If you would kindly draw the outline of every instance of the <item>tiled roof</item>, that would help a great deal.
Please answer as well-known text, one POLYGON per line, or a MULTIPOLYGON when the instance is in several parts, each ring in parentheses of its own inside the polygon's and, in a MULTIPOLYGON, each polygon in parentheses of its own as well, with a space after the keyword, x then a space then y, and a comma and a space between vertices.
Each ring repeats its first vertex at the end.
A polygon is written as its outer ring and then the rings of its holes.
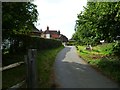
POLYGON ((59 33, 55 30, 45 30, 44 33, 47 34, 57 34, 59 33))
POLYGON ((46 30, 45 29, 44 34, 50 34, 51 35, 51 39, 52 38, 58 39, 59 37, 59 32, 56 30, 46 30))

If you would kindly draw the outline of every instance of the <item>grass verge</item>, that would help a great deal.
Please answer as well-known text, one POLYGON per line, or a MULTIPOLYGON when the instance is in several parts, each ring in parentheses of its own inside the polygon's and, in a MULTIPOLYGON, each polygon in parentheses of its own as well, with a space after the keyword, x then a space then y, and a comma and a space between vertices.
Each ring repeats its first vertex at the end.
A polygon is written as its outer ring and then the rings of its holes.
POLYGON ((81 57, 91 65, 95 68, 99 70, 105 75, 116 81, 120 84, 120 68, 119 70, 120 64, 120 59, 117 57, 113 55, 112 54, 112 47, 114 43, 110 43, 106 44, 100 45, 93 47, 93 50, 92 51, 86 50, 85 51, 85 46, 77 46, 77 50, 80 56, 81 57))
MULTIPOLYGON (((52 72, 53 74, 52 70, 53 64, 55 60, 55 58, 58 52, 63 48, 64 48, 62 45, 61 47, 52 49, 48 49, 39 51, 37 56, 37 60, 38 72, 39 84, 40 88, 49 88, 51 87, 53 83, 51 82, 53 82, 51 76, 52 78, 52 72)), ((3 89, 7 89, 14 85, 16 85, 16 84, 21 82, 21 81, 25 80, 26 76, 26 68, 24 63, 23 65, 21 65, 17 67, 7 70, 3 71, 2 74, 2 87, 3 89)), ((9 61, 8 61, 2 66, 7 65, 8 65, 14 62, 14 63, 20 61, 18 60, 23 60, 23 57, 18 58, 18 56, 16 56, 12 61, 13 62, 9 61)))
POLYGON ((64 48, 63 46, 58 48, 52 49, 39 51, 37 57, 37 61, 38 75, 39 84, 39 88, 51 88, 53 83, 52 79, 50 78, 52 78, 53 70, 53 65, 55 61, 56 56, 59 51, 64 48))
POLYGON ((24 54, 4 54, 6 55, 2 55, 2 66, 5 66, 15 63, 22 61, 24 61, 24 54))
POLYGON ((25 64, 24 64, 22 65, 21 65, 17 67, 7 70, 3 71, 2 74, 2 87, 3 89, 7 89, 7 88, 11 87, 16 84, 19 83, 25 79, 26 72, 25 71, 25 64), (19 73, 18 74, 18 72, 19 72, 19 73))

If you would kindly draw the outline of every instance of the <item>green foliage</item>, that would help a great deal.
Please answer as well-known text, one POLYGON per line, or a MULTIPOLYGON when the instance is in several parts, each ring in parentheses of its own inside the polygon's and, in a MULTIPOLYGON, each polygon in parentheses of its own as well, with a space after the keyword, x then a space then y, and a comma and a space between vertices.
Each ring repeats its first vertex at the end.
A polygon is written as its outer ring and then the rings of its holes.
POLYGON ((112 52, 112 48, 114 44, 115 46, 115 43, 110 43, 106 44, 100 45, 93 47, 93 50, 91 51, 85 50, 85 46, 77 46, 78 49, 76 50, 79 52, 80 56, 81 57, 91 65, 95 68, 99 70, 104 74, 108 76, 114 80, 115 80, 120 83, 120 68, 119 70, 120 62, 119 57, 117 57, 111 54, 112 52))
POLYGON ((15 53, 17 54, 11 54, 9 53, 4 55, 3 53, 2 58, 2 66, 6 66, 17 62, 23 61, 24 63, 24 55, 20 54, 15 53))
POLYGON ((19 66, 18 67, 7 70, 3 71, 2 74, 2 88, 5 89, 9 89, 7 88, 11 87, 16 84, 21 82, 25 79, 26 75, 25 64, 19 66))
POLYGON ((100 53, 105 55, 112 54, 112 50, 114 45, 116 44, 114 43, 105 43, 102 45, 98 45, 94 47, 93 46, 93 50, 94 50, 100 53))
POLYGON ((75 41, 68 41, 66 44, 66 45, 71 46, 73 46, 77 44, 77 42, 75 41))
POLYGON ((63 49, 63 46, 60 46, 62 47, 51 49, 43 50, 38 52, 37 57, 37 64, 38 72, 39 88, 51 88, 54 83, 53 81, 55 77, 54 77, 53 73, 54 75, 53 69, 53 65, 55 61, 55 58, 58 52, 62 49, 63 49))
POLYGON ((61 46, 62 46, 62 45, 61 41, 57 40, 50 39, 46 39, 37 37, 32 37, 25 35, 17 35, 15 36, 17 40, 15 40, 20 42, 16 44, 16 43, 11 45, 11 47, 7 49, 8 51, 8 53, 4 53, 7 51, 3 50, 2 49, 3 58, 2 56, 3 62, 2 61, 3 65, 7 65, 18 61, 20 60, 23 60, 23 55, 27 54, 28 49, 33 48, 38 50, 36 51, 44 50, 48 49, 57 48, 61 46))
POLYGON ((120 63, 119 59, 111 56, 108 56, 104 57, 97 61, 92 61, 92 63, 90 63, 96 65, 99 69, 103 71, 104 74, 115 80, 120 83, 120 70, 118 69, 120 65, 120 63))
MULTIPOLYGON (((7 55, 7 57, 12 55, 13 54, 17 55, 16 54, 16 53, 19 54, 25 54, 27 49, 27 44, 28 46, 27 42, 29 41, 26 35, 28 35, 28 34, 33 28, 33 23, 37 21, 38 13, 36 7, 36 5, 35 5, 30 2, 2 2, 2 36, 3 34, 2 39, 3 48, 2 50, 3 58, 4 60, 6 56, 5 53, 9 54, 11 55, 7 55), (6 45, 6 41, 7 39, 8 43, 6 45)), ((12 59, 11 57, 10 59, 12 59)))
POLYGON ((78 15, 78 20, 76 20, 75 31, 76 31, 74 35, 73 36, 74 39, 79 42, 83 44, 90 44, 95 45, 99 44, 99 41, 104 39, 104 40, 108 42, 112 42, 117 37, 115 36, 120 35, 120 26, 119 28, 120 22, 120 2, 88 2, 87 5, 87 7, 84 7, 84 12, 82 12, 79 14, 78 15))
POLYGON ((42 50, 46 49, 57 48, 61 46, 62 46, 62 44, 60 40, 48 39, 41 38, 37 37, 32 37, 30 43, 30 48, 36 48, 38 50, 42 50))
POLYGON ((85 46, 77 46, 77 47, 80 52, 82 52, 80 51, 85 52, 89 54, 95 54, 106 55, 110 55, 112 51, 112 48, 115 43, 106 43, 106 44, 94 46, 92 49, 92 51, 89 51, 85 49, 87 47, 85 46))
POLYGON ((35 5, 30 2, 3 2, 2 5, 2 29, 3 27, 2 31, 3 35, 2 39, 4 39, 2 40, 10 38, 14 40, 14 38, 11 38, 15 36, 13 35, 17 33, 16 32, 22 33, 21 32, 24 34, 27 32, 28 32, 32 29, 33 25, 33 23, 37 21, 37 17, 38 13, 36 7, 36 5, 35 5))
MULTIPOLYGON (((32 37, 24 35, 20 35, 20 37, 18 34, 17 39, 18 41, 19 39, 21 43, 19 47, 19 44, 17 48, 16 49, 13 45, 13 48, 10 48, 14 50, 14 52, 13 53, 9 52, 10 53, 3 54, 2 58, 2 62, 3 66, 5 66, 10 64, 15 63, 19 61, 24 61, 24 55, 27 54, 28 49, 31 48, 37 49, 38 54, 37 59, 38 69, 39 75, 38 75, 41 80, 40 81, 40 86, 43 87, 52 87, 50 86, 54 83, 51 83, 51 77, 50 77, 53 64, 56 56, 59 50, 60 51, 63 47, 61 41, 49 39, 45 39, 37 37, 32 37)), ((14 68, 7 71, 3 71, 3 76, 4 74, 3 79, 4 77, 3 82, 3 88, 8 88, 13 85, 18 83, 25 79, 25 66, 19 66, 21 67, 14 68)))
POLYGON ((120 42, 118 42, 114 45, 113 50, 113 52, 116 56, 120 57, 120 42))

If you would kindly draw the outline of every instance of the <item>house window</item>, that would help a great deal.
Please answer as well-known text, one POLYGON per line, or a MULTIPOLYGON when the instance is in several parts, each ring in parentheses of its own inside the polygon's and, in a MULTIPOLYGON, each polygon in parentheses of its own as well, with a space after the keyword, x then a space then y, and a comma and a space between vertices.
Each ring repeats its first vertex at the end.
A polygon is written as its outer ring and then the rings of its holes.
POLYGON ((50 38, 50 34, 46 34, 46 38, 50 38))

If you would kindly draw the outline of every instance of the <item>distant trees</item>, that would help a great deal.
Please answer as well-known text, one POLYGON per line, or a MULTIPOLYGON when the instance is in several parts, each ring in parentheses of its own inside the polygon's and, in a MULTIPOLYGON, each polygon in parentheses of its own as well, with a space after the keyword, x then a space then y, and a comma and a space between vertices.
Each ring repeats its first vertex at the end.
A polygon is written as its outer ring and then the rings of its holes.
POLYGON ((120 36, 120 2, 88 2, 87 5, 87 7, 84 7, 84 11, 77 15, 78 19, 77 21, 76 19, 75 31, 76 31, 73 36, 74 39, 81 43, 86 44, 98 44, 100 40, 104 40, 103 39, 108 42, 112 42, 117 36, 120 36))

